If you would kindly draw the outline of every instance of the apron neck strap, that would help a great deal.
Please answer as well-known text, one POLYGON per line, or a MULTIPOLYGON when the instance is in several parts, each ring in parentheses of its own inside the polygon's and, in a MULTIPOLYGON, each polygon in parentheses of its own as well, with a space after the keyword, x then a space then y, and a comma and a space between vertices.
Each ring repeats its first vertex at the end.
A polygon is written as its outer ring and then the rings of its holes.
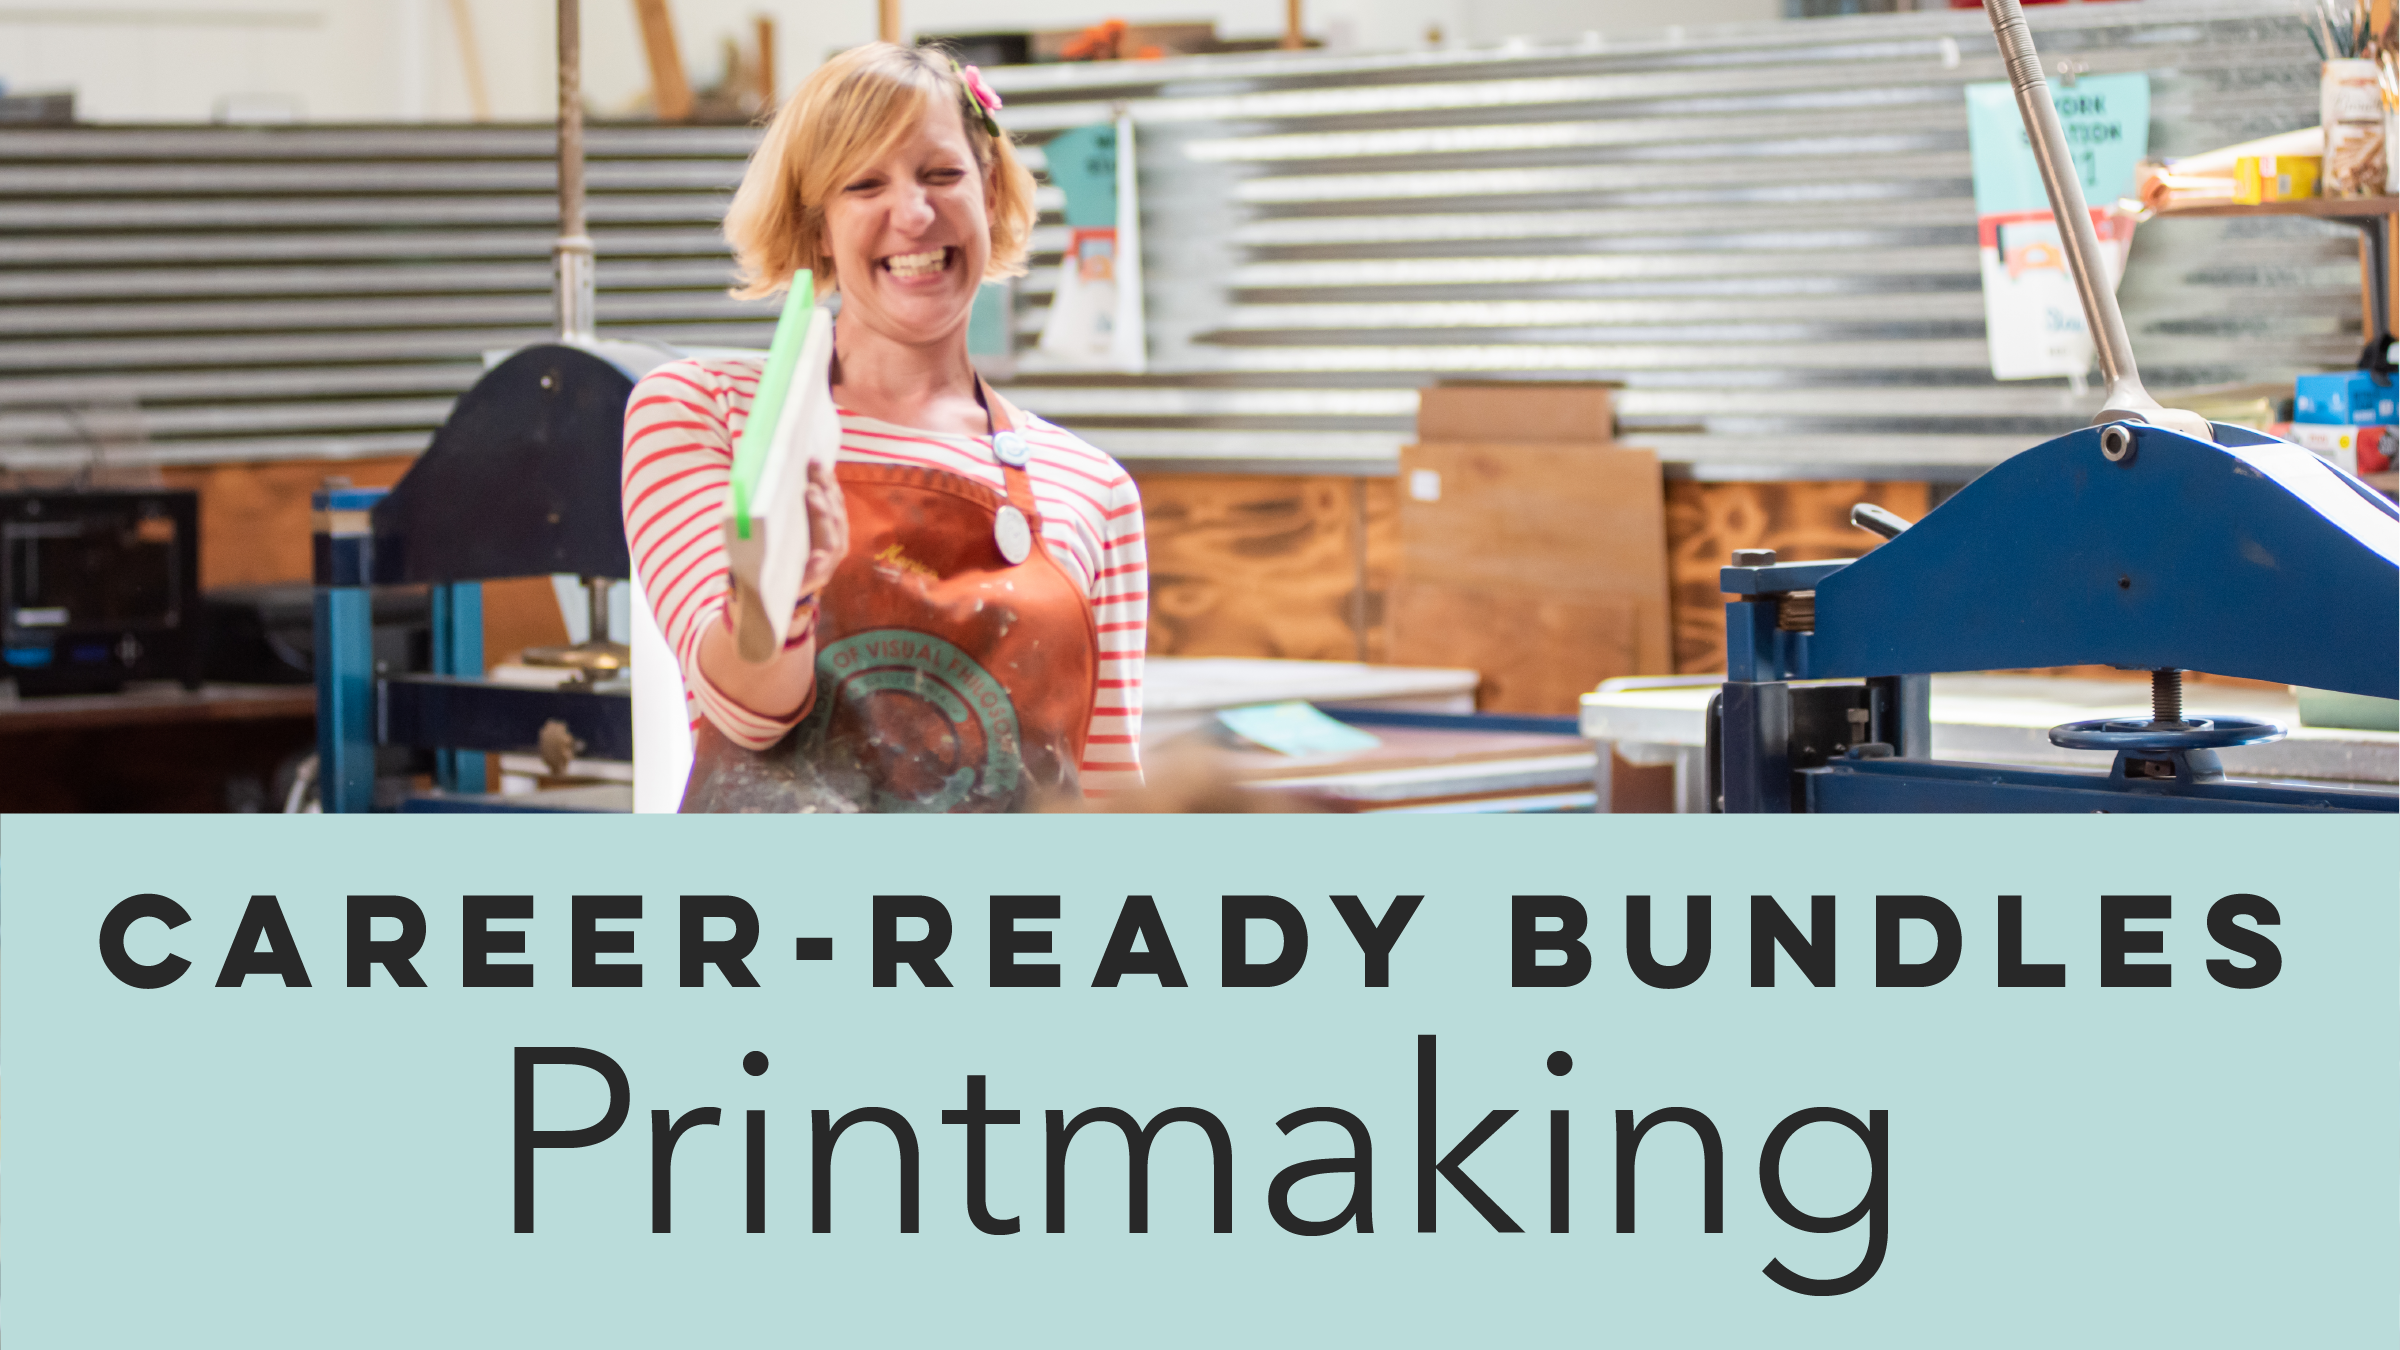
MULTIPOLYGON (((998 437, 1004 432, 1022 437, 1022 414, 999 394, 978 374, 976 385, 977 394, 987 413, 987 434, 995 443, 996 458, 998 437)), ((1035 524, 1038 540, 1039 518, 1030 479, 1021 463, 1013 463, 1004 457, 998 457, 1008 501, 1035 524)))
POLYGON ((1003 430, 1022 433, 1022 415, 1014 405, 1000 396, 979 374, 976 383, 978 400, 984 407, 987 414, 987 434, 994 434, 1003 430))

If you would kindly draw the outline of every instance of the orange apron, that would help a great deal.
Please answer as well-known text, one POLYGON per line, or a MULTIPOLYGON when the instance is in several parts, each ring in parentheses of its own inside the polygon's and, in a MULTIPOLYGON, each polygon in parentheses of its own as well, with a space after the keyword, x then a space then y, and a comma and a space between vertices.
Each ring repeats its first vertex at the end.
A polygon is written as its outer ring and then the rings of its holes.
POLYGON ((838 463, 850 531, 850 549, 821 593, 814 688, 806 715, 792 732, 763 752, 738 747, 704 718, 695 729, 695 759, 681 807, 684 812, 987 812, 1029 809, 1047 798, 1079 796, 1078 774, 1095 693, 1099 646, 1091 605, 1045 542, 1028 477, 1017 411, 984 388, 985 407, 1007 423, 992 436, 1006 483, 1005 493, 955 473, 915 466, 838 463))

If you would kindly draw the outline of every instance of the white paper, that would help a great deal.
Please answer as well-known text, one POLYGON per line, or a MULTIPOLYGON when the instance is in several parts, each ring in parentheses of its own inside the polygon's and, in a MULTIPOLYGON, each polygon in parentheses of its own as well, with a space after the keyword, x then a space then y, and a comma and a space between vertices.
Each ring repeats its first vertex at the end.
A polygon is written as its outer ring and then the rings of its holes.
POLYGON ((760 474, 751 507, 752 537, 741 539, 729 499, 723 529, 731 567, 738 581, 756 592, 766 619, 780 631, 797 603, 811 544, 805 497, 811 463, 836 461, 842 435, 830 387, 833 329, 831 313, 820 306, 815 310, 760 474))

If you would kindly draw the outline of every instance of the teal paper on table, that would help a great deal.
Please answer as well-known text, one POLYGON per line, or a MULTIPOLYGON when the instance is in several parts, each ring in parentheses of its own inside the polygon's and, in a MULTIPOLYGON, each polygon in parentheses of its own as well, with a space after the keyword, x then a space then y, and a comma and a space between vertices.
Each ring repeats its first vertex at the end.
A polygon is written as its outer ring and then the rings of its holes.
POLYGON ((1294 756, 1370 749, 1381 743, 1375 735, 1334 719, 1306 702, 1290 701, 1225 709, 1218 712, 1218 720, 1237 735, 1270 750, 1294 756))
POLYGON ((11 1349, 159 1344, 1216 1344, 2387 1345, 2400 1292, 2400 892, 2392 824, 2298 818, 972 817, 968 818, 6 818, 0 830, 0 1051, 7 1087, 0 1171, 0 1334, 11 1349))

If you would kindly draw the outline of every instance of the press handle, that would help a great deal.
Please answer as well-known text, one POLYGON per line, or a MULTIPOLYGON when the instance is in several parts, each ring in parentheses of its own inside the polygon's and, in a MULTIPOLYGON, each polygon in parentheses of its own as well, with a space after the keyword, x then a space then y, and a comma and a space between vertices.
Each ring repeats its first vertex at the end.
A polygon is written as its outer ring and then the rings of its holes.
POLYGON ((1853 505, 1849 521, 1856 527, 1878 535, 1887 540, 1894 538, 1909 528, 1913 523, 1880 506, 1864 502, 1853 505))
POLYGON ((2017 103, 2046 192, 2108 390, 2094 425, 2126 420, 2161 426, 2206 440, 2214 437, 2208 421, 2189 411, 2163 408, 2142 386, 2120 309, 2108 279, 2087 203, 2036 50, 2018 0, 1986 0, 1984 5, 2009 74, 2017 103))

